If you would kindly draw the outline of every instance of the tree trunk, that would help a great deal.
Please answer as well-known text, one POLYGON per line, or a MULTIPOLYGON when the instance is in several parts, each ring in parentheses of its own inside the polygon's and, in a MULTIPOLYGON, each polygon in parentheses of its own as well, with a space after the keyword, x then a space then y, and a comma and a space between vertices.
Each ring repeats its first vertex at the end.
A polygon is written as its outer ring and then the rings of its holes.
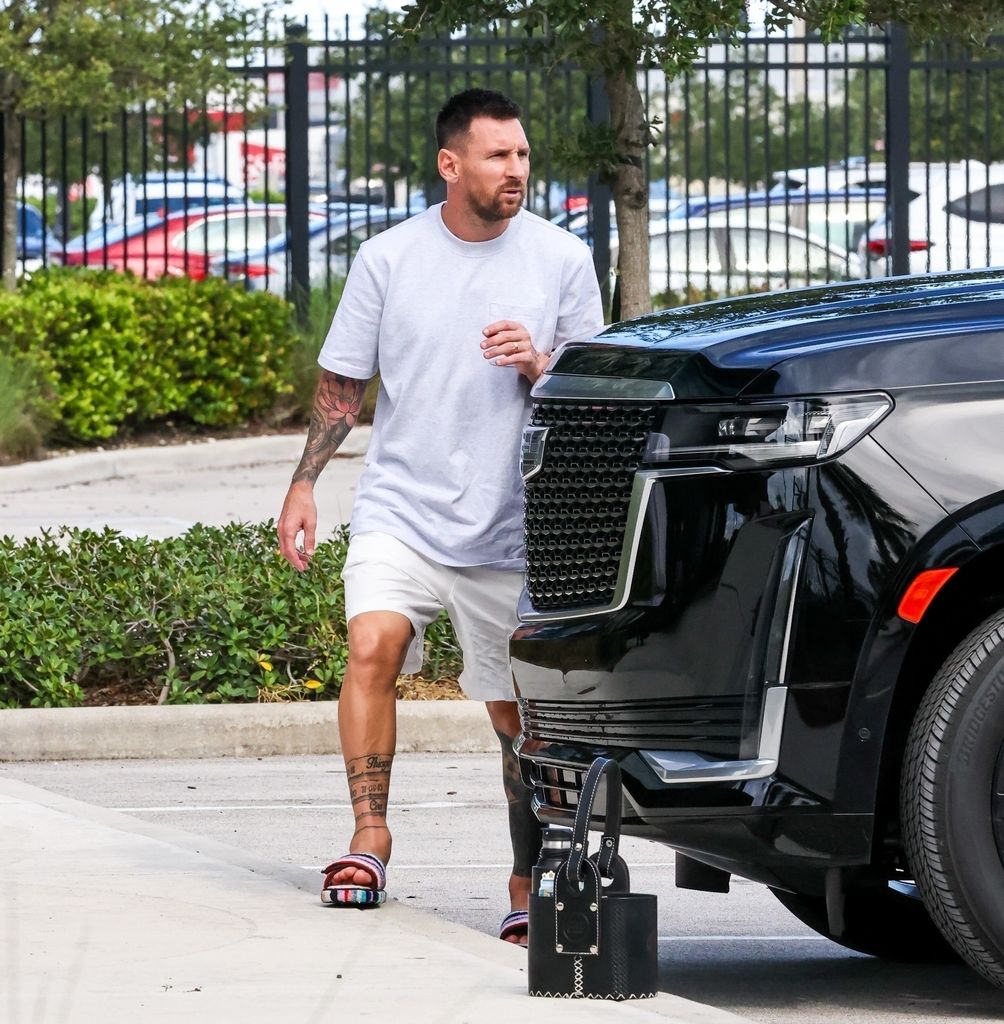
POLYGON ((652 306, 649 277, 649 219, 648 188, 644 170, 644 158, 648 132, 643 101, 635 72, 615 72, 606 79, 610 106, 611 125, 617 136, 619 161, 613 186, 613 192, 619 241, 618 266, 620 289, 620 316, 625 319, 651 312, 652 306))
POLYGON ((4 198, 0 223, 0 235, 3 239, 1 272, 3 288, 9 292, 16 288, 17 224, 16 208, 17 198, 17 185, 21 160, 21 135, 14 111, 8 108, 0 108, 3 127, 3 168, 4 198))

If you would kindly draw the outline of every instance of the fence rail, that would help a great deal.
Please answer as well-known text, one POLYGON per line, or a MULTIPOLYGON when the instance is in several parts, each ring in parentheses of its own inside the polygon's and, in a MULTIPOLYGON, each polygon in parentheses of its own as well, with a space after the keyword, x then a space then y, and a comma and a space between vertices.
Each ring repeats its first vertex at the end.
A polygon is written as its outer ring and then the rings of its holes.
MULTIPOLYGON (((310 288, 330 288, 346 271, 359 241, 442 198, 432 129, 435 113, 451 92, 475 84, 503 90, 521 103, 534 152, 528 206, 583 236, 593 247, 600 280, 616 262, 617 236, 607 185, 566 169, 565 142, 581 125, 607 117, 602 86, 571 66, 544 71, 521 55, 518 25, 497 26, 461 37, 426 40, 406 52, 373 20, 359 37, 325 19, 319 34, 288 29, 262 41, 254 58, 235 70, 249 84, 251 103, 208 97, 196 109, 123 111, 114 126, 95 126, 85 117, 21 121, 17 239, 0 237, 0 252, 15 244, 21 271, 54 262, 127 269, 146 276, 222 274, 249 288, 266 288, 304 303, 310 288)), ((852 33, 829 45, 814 37, 747 35, 736 47, 710 42, 688 73, 669 82, 658 69, 640 68, 639 82, 657 137, 646 158, 651 210, 652 291, 662 302, 821 281, 1004 263, 1004 56, 1004 39, 975 57, 946 44, 910 49, 901 28, 852 33)))

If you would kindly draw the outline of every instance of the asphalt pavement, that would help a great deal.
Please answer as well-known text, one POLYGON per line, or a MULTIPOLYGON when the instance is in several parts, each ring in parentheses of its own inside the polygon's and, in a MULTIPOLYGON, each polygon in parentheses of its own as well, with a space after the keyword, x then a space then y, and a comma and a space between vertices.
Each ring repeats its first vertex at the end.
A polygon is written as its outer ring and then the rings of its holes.
MULTIPOLYGON (((578 1000, 527 1001, 524 951, 394 901, 372 912, 323 908, 300 872, 233 847, 28 785, 6 773, 1 777, 0 916, 4 933, 0 1003, 10 1024, 52 1020, 65 1024, 130 1021, 299 1022, 390 1020, 491 1024, 545 1012, 551 1021, 606 1021, 614 1011, 624 1021, 670 1020, 692 1024, 725 1024, 745 1019, 668 993, 611 1009, 604 1004, 578 1000)), ((304 437, 289 436, 80 454, 0 470, 0 532, 21 539, 60 525, 115 528, 133 535, 165 536, 182 532, 197 521, 212 524, 275 517, 304 437)), ((51 760, 75 755, 58 744, 82 741, 93 758, 120 747, 123 734, 164 727, 167 717, 189 709, 83 710, 74 714, 81 726, 52 726, 37 709, 0 711, 0 761, 19 755, 11 740, 19 731, 34 736, 51 760)), ((348 518, 369 434, 358 428, 317 485, 321 538, 348 518)), ((201 731, 200 751, 212 754, 214 738, 245 727, 248 709, 234 706, 201 731)), ((162 756, 175 756, 168 730, 154 746, 162 756)), ((460 717, 484 714, 476 705, 464 705, 460 717)), ((258 750, 250 740, 238 746, 245 756, 258 750)), ((288 736, 298 731, 279 715, 288 736)))

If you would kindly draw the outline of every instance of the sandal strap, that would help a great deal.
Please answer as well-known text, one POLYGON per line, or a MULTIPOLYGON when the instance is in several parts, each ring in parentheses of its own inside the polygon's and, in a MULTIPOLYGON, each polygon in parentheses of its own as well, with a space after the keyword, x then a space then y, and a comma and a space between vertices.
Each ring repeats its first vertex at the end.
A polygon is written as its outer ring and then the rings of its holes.
POLYGON ((528 927, 528 911, 517 910, 509 913, 501 922, 499 932, 499 938, 504 939, 509 935, 528 927))
POLYGON ((325 888, 329 887, 329 878, 332 873, 353 867, 366 871, 371 875, 372 881, 362 888, 378 891, 384 889, 386 884, 386 867, 378 856, 367 853, 349 853, 337 859, 322 870, 325 876, 325 888))

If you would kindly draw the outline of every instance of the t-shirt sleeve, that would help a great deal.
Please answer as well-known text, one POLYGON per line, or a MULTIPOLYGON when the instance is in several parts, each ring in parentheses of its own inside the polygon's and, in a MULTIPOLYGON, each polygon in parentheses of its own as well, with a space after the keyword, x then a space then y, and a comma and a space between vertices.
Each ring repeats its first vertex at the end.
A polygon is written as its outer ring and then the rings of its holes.
POLYGON ((364 243, 353 260, 332 322, 318 357, 318 363, 325 369, 343 376, 367 381, 378 372, 378 346, 384 299, 384 288, 367 260, 364 243))
POLYGON ((602 300, 590 252, 584 244, 577 262, 573 264, 563 287, 554 339, 554 348, 566 342, 587 340, 604 330, 602 300))

